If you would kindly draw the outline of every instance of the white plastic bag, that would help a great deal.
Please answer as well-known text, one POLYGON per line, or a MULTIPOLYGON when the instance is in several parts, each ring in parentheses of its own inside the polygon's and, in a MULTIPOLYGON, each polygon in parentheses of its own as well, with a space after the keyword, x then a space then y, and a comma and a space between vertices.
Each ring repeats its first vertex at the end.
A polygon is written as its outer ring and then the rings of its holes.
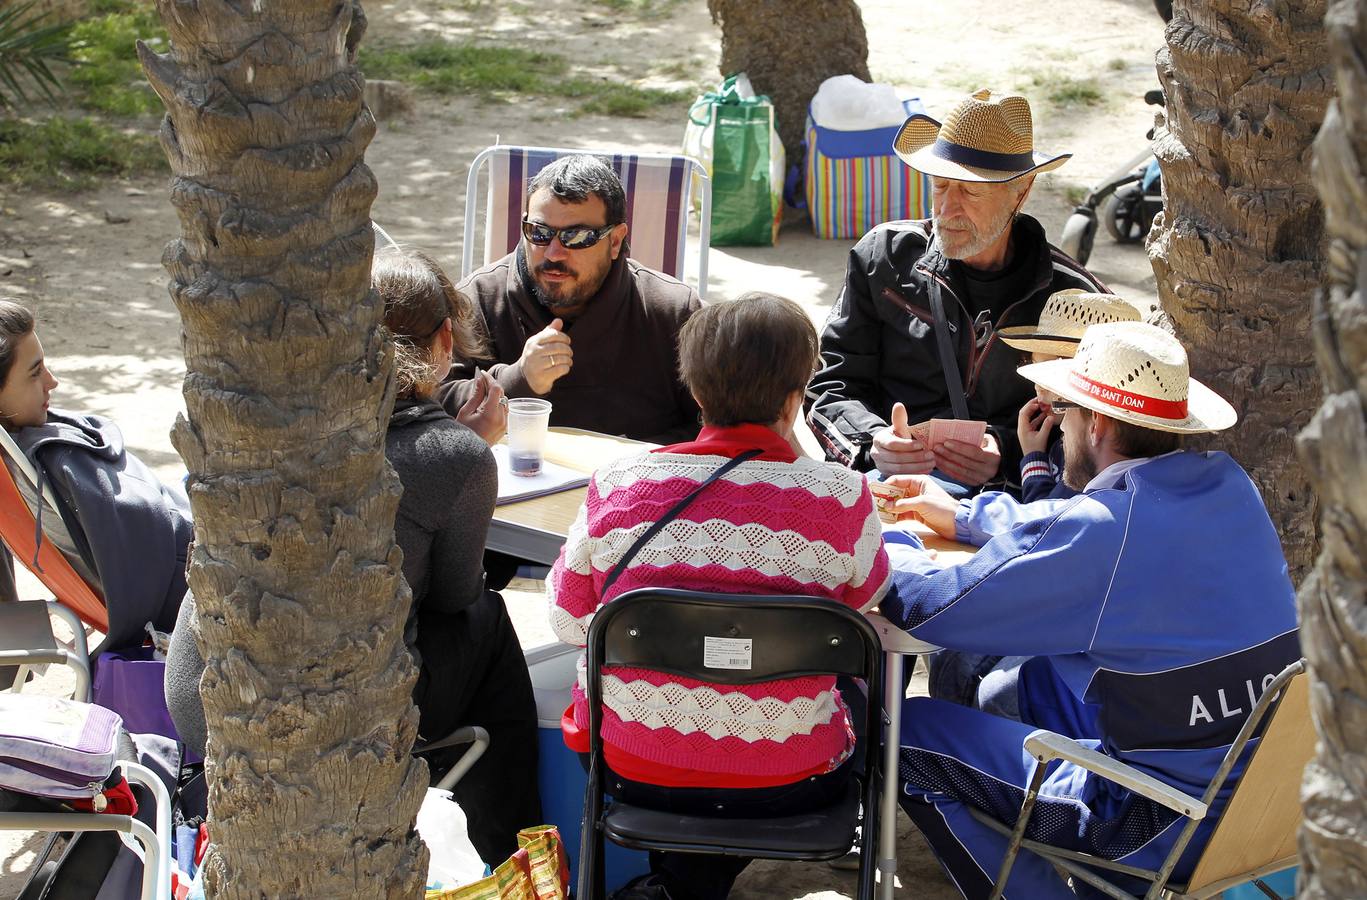
POLYGON ((810 105, 810 114, 814 123, 823 128, 847 131, 859 131, 900 126, 908 116, 894 86, 887 84, 867 83, 849 74, 830 77, 822 82, 810 105))
POLYGON ((451 792, 429 787, 418 815, 416 826, 420 835, 430 850, 430 861, 427 882, 427 888, 450 888, 469 884, 482 878, 487 867, 469 841, 466 828, 466 818, 460 806, 453 801, 451 792))

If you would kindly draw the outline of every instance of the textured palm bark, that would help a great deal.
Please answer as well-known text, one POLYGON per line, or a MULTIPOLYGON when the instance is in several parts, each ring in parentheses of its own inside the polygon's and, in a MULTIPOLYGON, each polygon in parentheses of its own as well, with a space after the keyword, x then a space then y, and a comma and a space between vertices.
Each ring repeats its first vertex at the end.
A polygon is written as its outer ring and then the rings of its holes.
POLYGON ((725 76, 746 71, 757 93, 767 94, 774 104, 776 123, 789 165, 801 162, 800 145, 803 139, 808 105, 823 80, 835 75, 853 74, 865 81, 871 80, 867 64, 868 41, 860 10, 855 0, 707 0, 713 20, 722 27, 721 73, 725 76))
POLYGON ((426 786, 426 766, 410 757, 418 717, 410 699, 415 672, 401 637, 408 595, 392 530, 400 486, 383 453, 391 358, 378 332, 383 310, 368 285, 373 243, 368 219, 377 184, 362 157, 375 129, 352 56, 366 23, 358 5, 317 0, 157 0, 172 46, 164 56, 139 46, 144 70, 168 110, 160 134, 173 171, 171 194, 183 230, 163 254, 184 331, 186 417, 176 423, 172 440, 186 463, 197 534, 188 578, 197 600, 199 646, 207 663, 201 688, 209 734, 210 825, 214 846, 207 863, 210 898, 408 898, 421 896, 428 853, 412 827, 426 786))
POLYGON ((1333 91, 1323 27, 1325 0, 1178 0, 1157 64, 1167 103, 1153 144, 1162 166, 1165 208, 1149 237, 1148 250, 1157 278, 1159 298, 1191 356, 1193 374, 1232 402, 1241 416, 1235 429, 1192 444, 1228 450, 1252 475, 1279 530, 1295 582, 1302 580, 1317 551, 1316 502, 1294 448, 1294 437, 1308 421, 1320 392, 1310 344, 1310 301, 1323 272, 1323 210, 1310 179, 1311 144, 1333 91))
POLYGON ((1314 900, 1367 897, 1367 570, 1367 417, 1364 402, 1367 398, 1367 75, 1362 62, 1367 50, 1367 1, 1334 0, 1326 20, 1340 99, 1331 103, 1315 145, 1314 179, 1325 204, 1329 244, 1327 289, 1316 294, 1314 337, 1324 390, 1322 405, 1300 439, 1302 453, 1321 500, 1323 551, 1299 595, 1304 650, 1311 663, 1312 709, 1319 738, 1318 756, 1307 768, 1302 794, 1306 818, 1301 833, 1302 869, 1300 896, 1314 900))

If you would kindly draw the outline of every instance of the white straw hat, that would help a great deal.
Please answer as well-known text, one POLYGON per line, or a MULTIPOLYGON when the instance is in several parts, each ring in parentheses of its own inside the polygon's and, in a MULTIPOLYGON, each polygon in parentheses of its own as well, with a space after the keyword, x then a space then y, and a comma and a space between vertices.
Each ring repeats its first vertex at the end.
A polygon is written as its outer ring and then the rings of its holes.
POLYGON ((1061 166, 1072 154, 1052 155, 1034 150, 1031 108, 1027 100, 1019 95, 993 96, 992 91, 983 88, 961 102, 945 117, 943 124, 926 115, 916 114, 908 118, 894 138, 893 152, 908 166, 927 175, 955 180, 996 183, 1010 181, 1031 173, 1048 171, 1061 166))
POLYGON ((996 334, 1010 346, 1023 351, 1049 354, 1066 357, 1074 356, 1084 332, 1090 326, 1107 322, 1126 321, 1141 321, 1141 313, 1135 306, 1115 295, 1088 292, 1074 288, 1056 292, 1049 297, 1043 308, 1037 325, 1016 326, 999 329, 996 334))
POLYGON ((1112 418, 1155 430, 1183 433, 1213 432, 1231 427, 1238 419, 1232 406, 1204 385, 1190 378, 1187 353, 1177 339, 1160 328, 1141 322, 1115 322, 1090 326, 1083 335, 1075 357, 1021 366, 1018 373, 1061 398, 1112 418))

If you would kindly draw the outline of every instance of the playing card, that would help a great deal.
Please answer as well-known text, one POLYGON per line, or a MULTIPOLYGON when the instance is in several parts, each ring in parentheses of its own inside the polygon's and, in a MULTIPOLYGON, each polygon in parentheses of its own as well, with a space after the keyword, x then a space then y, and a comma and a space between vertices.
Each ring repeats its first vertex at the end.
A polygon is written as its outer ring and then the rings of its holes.
POLYGON ((931 421, 925 421, 909 426, 910 436, 914 438, 927 447, 930 448, 931 430, 931 421))
POLYGON ((929 423, 929 447, 933 450, 946 440, 960 441, 975 446, 980 446, 986 429, 986 423, 982 421, 947 419, 931 419, 929 423))
POLYGON ((890 509, 891 504, 905 496, 905 492, 899 488, 883 482, 870 480, 868 483, 881 521, 891 524, 898 521, 897 515, 890 509))

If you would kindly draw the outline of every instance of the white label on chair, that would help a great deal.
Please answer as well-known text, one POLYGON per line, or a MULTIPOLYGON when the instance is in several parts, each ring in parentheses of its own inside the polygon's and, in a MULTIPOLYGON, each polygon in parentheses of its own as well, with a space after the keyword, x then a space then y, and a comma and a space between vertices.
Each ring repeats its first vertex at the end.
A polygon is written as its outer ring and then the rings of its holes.
POLYGON ((704 667, 715 669, 752 669, 752 639, 727 638, 704 636, 704 667))

